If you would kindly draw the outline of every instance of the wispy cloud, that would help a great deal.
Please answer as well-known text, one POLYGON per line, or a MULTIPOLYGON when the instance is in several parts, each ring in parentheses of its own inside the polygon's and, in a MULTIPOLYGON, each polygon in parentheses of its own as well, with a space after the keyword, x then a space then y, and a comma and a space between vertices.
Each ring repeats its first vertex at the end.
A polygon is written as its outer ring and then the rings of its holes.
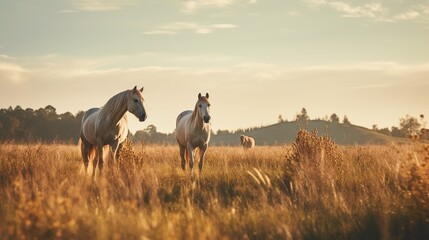
MULTIPOLYGON (((121 9, 124 7, 134 5, 137 3, 136 0, 72 0, 72 3, 75 8, 81 11, 97 12, 100 11, 112 11, 121 9)), ((70 13, 74 11, 72 10, 63 10, 60 12, 65 13, 70 13)))
POLYGON ((381 3, 369 3, 362 5, 354 6, 350 4, 343 1, 316 0, 302 0, 306 3, 311 7, 315 8, 320 7, 328 7, 340 13, 342 17, 360 17, 375 18, 379 17, 384 13, 388 11, 388 8, 384 7, 381 3))
POLYGON ((250 4, 254 4, 258 1, 256 0, 188 0, 183 3, 183 6, 182 11, 187 13, 191 13, 203 8, 220 8, 228 6, 237 3, 242 2, 250 4))
MULTIPOLYGON (((4 54, 0 54, 0 59, 7 60, 11 60, 15 58, 9 56, 9 55, 4 54)), ((1 45, 0 47, 1 49, 1 45)))
POLYGON ((183 31, 190 31, 199 34, 209 34, 215 31, 215 30, 228 29, 236 28, 237 26, 238 25, 222 23, 223 24, 201 24, 194 22, 183 22, 179 21, 177 22, 173 22, 162 26, 157 29, 144 32, 144 34, 151 35, 168 35, 177 34, 183 31))
POLYGON ((414 10, 409 10, 407 11, 402 13, 395 16, 395 19, 398 20, 413 20, 418 18, 422 15, 420 13, 414 10))
POLYGON ((388 9, 382 6, 381 4, 377 3, 372 3, 366 4, 362 6, 352 6, 346 3, 342 2, 333 2, 329 4, 332 8, 342 13, 342 16, 347 17, 365 17, 374 18, 387 11, 388 9))
POLYGON ((408 21, 421 21, 428 22, 429 20, 429 5, 413 5, 415 6, 411 6, 411 8, 405 11, 394 16, 393 19, 399 21, 399 20, 408 21))
POLYGON ((19 83, 23 81, 24 77, 24 74, 28 72, 28 70, 21 66, 16 64, 8 63, 4 63, 0 62, 0 79, 11 82, 15 83, 19 83))
POLYGON ((378 21, 393 22, 404 21, 427 22, 429 21, 429 5, 412 5, 407 9, 401 11, 403 12, 395 12, 390 8, 380 3, 369 3, 358 5, 353 5, 344 1, 332 0, 300 0, 307 4, 308 7, 313 8, 320 8, 325 7, 340 13, 341 17, 351 17, 370 18, 378 21))

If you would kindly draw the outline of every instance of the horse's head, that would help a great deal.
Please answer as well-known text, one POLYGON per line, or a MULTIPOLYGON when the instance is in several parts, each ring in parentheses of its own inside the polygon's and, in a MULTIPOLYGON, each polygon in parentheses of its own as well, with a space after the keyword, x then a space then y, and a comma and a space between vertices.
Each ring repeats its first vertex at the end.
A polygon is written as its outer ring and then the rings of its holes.
POLYGON ((196 108, 198 109, 199 113, 199 115, 205 123, 209 123, 211 118, 210 113, 210 104, 208 100, 209 96, 209 95, 207 92, 205 96, 202 96, 201 93, 199 93, 198 98, 198 100, 196 108))
POLYGON ((142 122, 146 120, 147 116, 144 105, 143 106, 144 99, 142 93, 144 88, 143 87, 139 90, 138 91, 137 86, 136 86, 131 90, 129 92, 128 97, 128 101, 127 110, 137 117, 138 118, 140 122, 142 122))

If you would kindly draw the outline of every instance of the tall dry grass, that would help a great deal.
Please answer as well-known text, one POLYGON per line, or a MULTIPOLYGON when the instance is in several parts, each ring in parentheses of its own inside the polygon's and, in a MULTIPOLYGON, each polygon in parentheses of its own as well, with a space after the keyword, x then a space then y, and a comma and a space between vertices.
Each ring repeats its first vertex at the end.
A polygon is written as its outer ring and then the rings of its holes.
POLYGON ((62 145, 20 145, 6 144, 0 145, 0 236, 5 239, 239 239, 389 239, 429 238, 429 177, 427 153, 421 144, 398 146, 360 146, 340 147, 327 138, 303 130, 292 147, 259 147, 246 151, 238 147, 211 147, 206 156, 207 161, 202 173, 191 177, 181 170, 178 149, 174 146, 162 146, 126 145, 117 164, 94 180, 84 174, 78 147, 62 145))

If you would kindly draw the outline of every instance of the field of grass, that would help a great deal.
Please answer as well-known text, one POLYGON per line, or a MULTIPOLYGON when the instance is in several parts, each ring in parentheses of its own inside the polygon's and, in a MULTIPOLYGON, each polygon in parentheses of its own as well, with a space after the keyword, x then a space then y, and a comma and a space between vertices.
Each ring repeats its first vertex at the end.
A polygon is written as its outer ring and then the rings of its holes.
POLYGON ((106 164, 104 173, 94 180, 84 173, 78 146, 36 144, 32 145, 0 144, 0 238, 5 239, 429 239, 429 178, 428 149, 421 143, 397 146, 356 146, 340 147, 327 139, 308 132, 301 132, 293 146, 279 147, 260 147, 247 151, 237 147, 211 147, 208 151, 203 172, 190 176, 181 169, 177 146, 160 146, 128 145, 124 148, 119 161, 110 170, 106 164))

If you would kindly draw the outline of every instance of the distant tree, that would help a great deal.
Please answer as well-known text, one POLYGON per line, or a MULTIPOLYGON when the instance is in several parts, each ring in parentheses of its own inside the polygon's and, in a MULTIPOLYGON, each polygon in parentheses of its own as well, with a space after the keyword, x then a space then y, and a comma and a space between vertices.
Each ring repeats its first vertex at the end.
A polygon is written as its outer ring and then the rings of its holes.
POLYGON ((59 117, 58 116, 56 112, 56 108, 50 105, 48 105, 44 108, 41 108, 36 111, 36 114, 41 117, 45 119, 46 120, 55 120, 59 117))
POLYGON ((14 138, 14 136, 18 135, 20 130, 21 125, 20 120, 12 116, 9 117, 8 135, 10 138, 14 138))
POLYGON ((60 114, 59 117, 60 120, 70 120, 75 118, 72 113, 68 112, 62 114, 60 114))
POLYGON ((220 130, 220 129, 215 133, 219 135, 225 134, 229 134, 231 133, 227 130, 220 130))
POLYGON ((391 129, 391 136, 396 137, 404 138, 407 135, 406 132, 405 132, 397 127, 394 127, 394 125, 391 129))
POLYGON ((148 135, 152 136, 156 134, 157 132, 157 127, 154 125, 148 125, 144 130, 148 135))
POLYGON ((391 136, 392 135, 389 129, 387 128, 381 128, 383 129, 379 129, 378 132, 384 135, 391 136))
POLYGON ((400 129, 407 134, 417 133, 421 125, 416 118, 409 115, 404 116, 406 117, 400 118, 400 129))
POLYGON ((426 128, 426 126, 427 122, 426 122, 424 114, 420 114, 420 118, 421 126, 422 128, 426 128))
POLYGON ((346 115, 344 115, 343 122, 343 124, 347 125, 351 125, 351 123, 346 115))
POLYGON ((333 123, 339 123, 340 121, 338 116, 334 113, 330 116, 330 121, 333 123))
POLYGON ((138 131, 133 135, 130 136, 131 141, 136 142, 142 142, 146 143, 157 144, 174 143, 175 139, 174 134, 166 134, 158 132, 157 131, 157 127, 154 125, 149 125, 148 127, 143 130, 138 131))
POLYGON ((51 105, 47 105, 44 109, 45 109, 47 113, 51 115, 55 115, 56 113, 56 108, 51 105))
POLYGON ((80 121, 78 122, 80 123, 82 119, 84 114, 86 113, 82 111, 79 111, 76 115, 76 120, 80 121))
POLYGON ((278 116, 278 122, 280 123, 284 122, 284 120, 281 114, 278 116))
POLYGON ((143 130, 138 130, 140 131, 136 131, 136 133, 131 137, 133 138, 131 138, 133 142, 148 142, 148 141, 150 138, 149 134, 143 130))
POLYGON ((306 108, 302 108, 301 113, 302 118, 305 118, 305 120, 309 120, 310 118, 308 115, 306 108))
POLYGON ((305 128, 307 127, 308 123, 309 117, 307 113, 307 110, 304 108, 302 108, 301 113, 297 114, 296 116, 296 120, 298 124, 299 125, 300 125, 305 128))
POLYGON ((309 117, 306 109, 304 108, 302 108, 301 112, 296 115, 296 120, 301 121, 299 120, 303 120, 305 121, 309 120, 309 117))
POLYGON ((380 130, 378 128, 378 125, 377 124, 373 124, 372 126, 372 130, 376 131, 380 130))

